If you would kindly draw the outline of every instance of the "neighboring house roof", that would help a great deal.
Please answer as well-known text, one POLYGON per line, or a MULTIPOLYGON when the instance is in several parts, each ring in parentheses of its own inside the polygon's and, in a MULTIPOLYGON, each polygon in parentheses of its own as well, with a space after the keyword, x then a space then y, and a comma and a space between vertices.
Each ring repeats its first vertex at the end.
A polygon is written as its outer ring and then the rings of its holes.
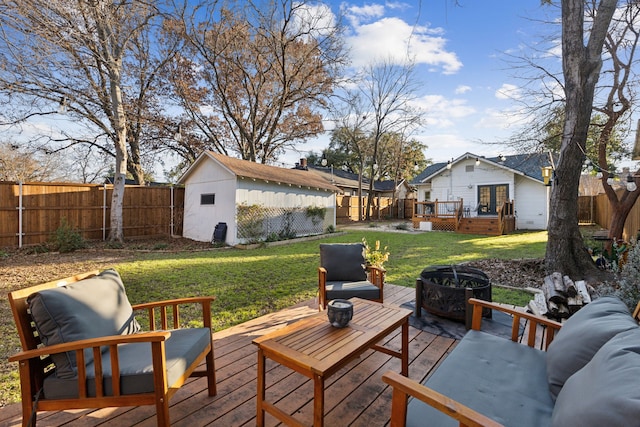
MULTIPOLYGON (((313 165, 307 165, 308 169, 341 188, 358 189, 358 174, 345 171, 340 169, 313 165)), ((374 192, 383 192, 392 191, 393 187, 393 181, 374 181, 374 192), (389 188, 388 182, 391 183, 389 188)), ((363 177, 362 182, 362 187, 363 191, 368 191, 370 182, 368 178, 363 177)))
MULTIPOLYGON (((504 160, 500 157, 487 158, 475 155, 471 153, 467 153, 452 161, 452 166, 463 160, 471 158, 513 171, 515 173, 543 182, 542 169, 544 167, 552 166, 548 153, 534 153, 503 156, 504 160)), ((429 166, 414 178, 411 184, 418 185, 430 181, 433 177, 446 169, 448 162, 441 162, 429 166)))
POLYGON ((217 162, 237 176, 271 182, 289 184, 303 187, 318 188, 340 193, 340 189, 323 178, 306 170, 300 169, 292 169, 282 168, 234 158, 217 153, 207 151, 200 155, 196 160, 181 177, 178 182, 184 184, 191 172, 196 169, 201 162, 208 160, 213 160, 217 162))

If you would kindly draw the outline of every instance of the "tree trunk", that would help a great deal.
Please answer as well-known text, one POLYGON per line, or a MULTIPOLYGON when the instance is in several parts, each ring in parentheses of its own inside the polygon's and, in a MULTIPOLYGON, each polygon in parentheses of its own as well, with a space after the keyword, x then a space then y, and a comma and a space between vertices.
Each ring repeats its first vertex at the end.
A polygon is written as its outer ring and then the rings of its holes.
POLYGON ((111 205, 109 242, 124 242, 123 223, 123 204, 125 188, 125 181, 127 169, 127 136, 126 119, 122 98, 119 69, 116 69, 118 62, 115 63, 114 70, 110 72, 111 82, 111 88, 110 92, 114 117, 115 142, 116 162, 113 191, 111 205))
POLYGON ((609 226, 609 232, 608 237, 611 239, 610 242, 617 240, 623 239, 624 226, 629 213, 635 204, 640 194, 640 189, 637 188, 635 191, 631 192, 626 191, 619 200, 615 194, 615 201, 608 199, 612 208, 612 214, 609 226))
POLYGON ((548 230, 548 240, 545 259, 545 268, 548 273, 558 271, 575 279, 583 278, 597 272, 597 268, 584 246, 578 223, 577 207, 578 185, 586 150, 586 142, 593 102, 595 86, 598 80, 602 62, 602 48, 617 2, 616 0, 602 0, 590 31, 587 46, 584 45, 584 0, 562 0, 562 34, 563 68, 566 100, 565 119, 560 154, 555 173, 550 202, 551 209, 548 230))

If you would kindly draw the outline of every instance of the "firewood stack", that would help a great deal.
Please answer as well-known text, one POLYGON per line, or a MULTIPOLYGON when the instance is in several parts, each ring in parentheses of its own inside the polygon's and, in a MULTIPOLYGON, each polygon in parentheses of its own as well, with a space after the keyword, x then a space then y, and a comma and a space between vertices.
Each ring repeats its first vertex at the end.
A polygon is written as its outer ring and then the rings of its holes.
POLYGON ((561 321, 568 318, 583 306, 591 302, 595 290, 584 281, 574 281, 568 276, 556 272, 544 278, 544 282, 541 288, 541 292, 536 293, 533 300, 530 301, 527 308, 529 312, 538 315, 542 315, 557 321, 561 321))

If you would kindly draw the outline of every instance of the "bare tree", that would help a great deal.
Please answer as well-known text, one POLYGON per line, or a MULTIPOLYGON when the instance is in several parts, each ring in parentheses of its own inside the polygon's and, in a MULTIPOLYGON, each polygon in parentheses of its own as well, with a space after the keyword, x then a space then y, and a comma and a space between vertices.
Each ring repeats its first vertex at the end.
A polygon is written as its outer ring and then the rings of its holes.
MULTIPOLYGON (((594 109, 600 113, 605 118, 600 127, 599 137, 596 144, 598 166, 602 173, 601 183, 611 208, 611 219, 608 230, 610 241, 622 239, 625 221, 640 195, 638 173, 633 174, 628 171, 622 176, 623 181, 630 179, 633 185, 625 186, 625 190, 618 192, 611 186, 609 178, 611 169, 608 160, 608 155, 612 146, 615 142, 616 127, 623 121, 630 122, 630 116, 636 96, 635 88, 639 82, 633 71, 636 65, 635 54, 640 36, 640 32, 637 27, 640 22, 640 5, 635 1, 628 1, 625 7, 620 8, 618 14, 614 15, 611 26, 604 41, 605 50, 608 57, 606 62, 607 66, 602 72, 606 85, 601 85, 601 95, 604 99, 604 103, 596 103, 594 109)), ((589 9, 589 16, 594 19, 595 10, 589 9)))
POLYGON ((602 65, 602 53, 609 26, 616 9, 617 0, 601 0, 597 5, 595 17, 588 29, 585 25, 585 0, 562 0, 562 43, 564 90, 566 102, 564 126, 560 154, 555 171, 556 178, 552 187, 550 204, 552 208, 549 220, 545 265, 547 271, 559 271, 571 276, 583 277, 595 272, 594 263, 584 247, 578 224, 577 203, 579 180, 585 158, 587 137, 593 105, 595 88, 599 78, 602 65))
POLYGON ((268 1, 257 0, 249 2, 206 1, 196 6, 190 16, 181 16, 182 28, 174 27, 192 48, 184 51, 180 60, 174 62, 174 85, 182 107, 212 148, 220 153, 237 152, 243 159, 267 163, 274 160, 288 147, 318 134, 323 130, 321 109, 325 107, 339 75, 340 67, 345 61, 340 29, 328 7, 316 2, 284 0, 268 1))
POLYGON ((69 171, 64 167, 60 166, 64 164, 64 160, 59 154, 47 154, 39 151, 33 152, 25 149, 14 143, 4 143, 0 145, 0 181, 14 181, 18 182, 41 181, 67 181, 69 177, 67 173, 69 171))
POLYGON ((372 148, 369 166, 371 180, 369 187, 366 218, 370 219, 370 208, 373 198, 374 181, 377 177, 376 162, 379 156, 379 147, 384 134, 403 133, 410 133, 410 129, 417 127, 421 124, 423 113, 412 105, 412 101, 416 98, 417 82, 412 64, 402 65, 395 64, 389 59, 372 63, 363 70, 357 83, 367 107, 366 120, 372 141, 372 148))
POLYGON ((371 155, 371 140, 366 133, 366 122, 367 118, 366 111, 367 106, 363 102, 361 94, 356 91, 346 91, 344 96, 340 98, 341 102, 337 102, 332 105, 332 112, 336 126, 332 133, 331 142, 329 148, 347 154, 344 159, 349 162, 349 167, 351 171, 358 174, 358 216, 359 222, 363 220, 362 194, 364 171, 367 160, 371 155))
POLYGON ((80 0, 72 3, 56 0, 2 0, 0 18, 2 32, 0 88, 15 104, 28 107, 23 111, 13 109, 13 122, 18 123, 31 117, 55 114, 58 104, 72 118, 77 118, 91 129, 86 139, 71 136, 68 130, 58 139, 71 145, 82 142, 91 144, 107 152, 111 151, 110 142, 115 160, 115 174, 111 210, 109 240, 123 242, 122 213, 125 178, 128 158, 127 145, 127 121, 124 91, 125 58, 135 37, 158 13, 154 2, 122 0, 80 0))

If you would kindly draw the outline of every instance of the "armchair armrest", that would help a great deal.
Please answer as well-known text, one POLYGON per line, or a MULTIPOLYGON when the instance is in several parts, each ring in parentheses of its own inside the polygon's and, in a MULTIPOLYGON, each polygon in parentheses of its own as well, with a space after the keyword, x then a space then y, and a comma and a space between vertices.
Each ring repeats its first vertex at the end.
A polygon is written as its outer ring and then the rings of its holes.
POLYGON ((86 349, 96 348, 99 349, 103 346, 116 346, 120 344, 147 342, 161 342, 165 341, 171 336, 171 332, 167 331, 159 331, 155 332, 148 332, 136 334, 107 336, 93 339, 88 339, 40 347, 36 349, 21 351, 9 357, 9 362, 17 362, 58 353, 63 353, 71 351, 82 351, 86 349))
POLYGON ((215 296, 206 296, 204 297, 190 297, 177 299, 158 301, 132 305, 133 310, 146 310, 149 317, 149 327, 152 331, 155 330, 156 309, 160 310, 161 324, 161 329, 168 329, 168 320, 167 309, 171 307, 172 317, 172 329, 179 329, 179 306, 186 304, 200 304, 202 308, 202 318, 204 327, 211 328, 211 303, 215 300, 215 296))
POLYGON ((520 324, 520 319, 526 319, 529 323, 529 328, 527 340, 527 345, 531 347, 535 347, 537 327, 540 326, 544 328, 544 348, 546 350, 555 337, 555 333, 562 327, 561 323, 552 320, 545 317, 539 316, 495 303, 473 298, 471 298, 467 301, 473 306, 472 329, 477 330, 481 330, 482 316, 482 308, 484 307, 503 312, 513 316, 511 340, 518 341, 520 324))
POLYGON ((384 285, 384 281, 386 270, 385 268, 374 266, 368 266, 367 268, 369 275, 370 282, 380 289, 382 289, 384 285))
POLYGON ((322 267, 318 267, 318 309, 321 310, 325 307, 327 303, 326 298, 326 282, 327 272, 326 268, 322 267))
POLYGON ((23 351, 10 357, 9 361, 19 361, 20 376, 30 383, 32 374, 31 366, 37 366, 41 361, 42 356, 71 351, 75 352, 76 357, 78 393, 80 398, 88 398, 88 392, 86 382, 87 376, 84 350, 90 349, 93 354, 96 391, 96 398, 105 397, 104 385, 104 376, 102 366, 102 350, 103 346, 108 346, 111 366, 111 385, 114 396, 119 396, 121 392, 120 367, 120 360, 117 348, 118 344, 135 343, 141 343, 148 342, 151 346, 151 351, 153 363, 153 370, 157 373, 156 382, 160 381, 164 390, 168 387, 165 373, 166 367, 164 343, 172 334, 167 331, 161 332, 150 332, 138 334, 109 336, 41 347, 36 349, 23 351))
POLYGON ((387 371, 382 377, 383 381, 392 386, 393 390, 392 395, 392 410, 390 424, 391 427, 404 427, 406 423, 408 397, 412 396, 459 421, 461 427, 501 427, 501 424, 470 408, 448 397, 397 373, 392 371, 387 371))

